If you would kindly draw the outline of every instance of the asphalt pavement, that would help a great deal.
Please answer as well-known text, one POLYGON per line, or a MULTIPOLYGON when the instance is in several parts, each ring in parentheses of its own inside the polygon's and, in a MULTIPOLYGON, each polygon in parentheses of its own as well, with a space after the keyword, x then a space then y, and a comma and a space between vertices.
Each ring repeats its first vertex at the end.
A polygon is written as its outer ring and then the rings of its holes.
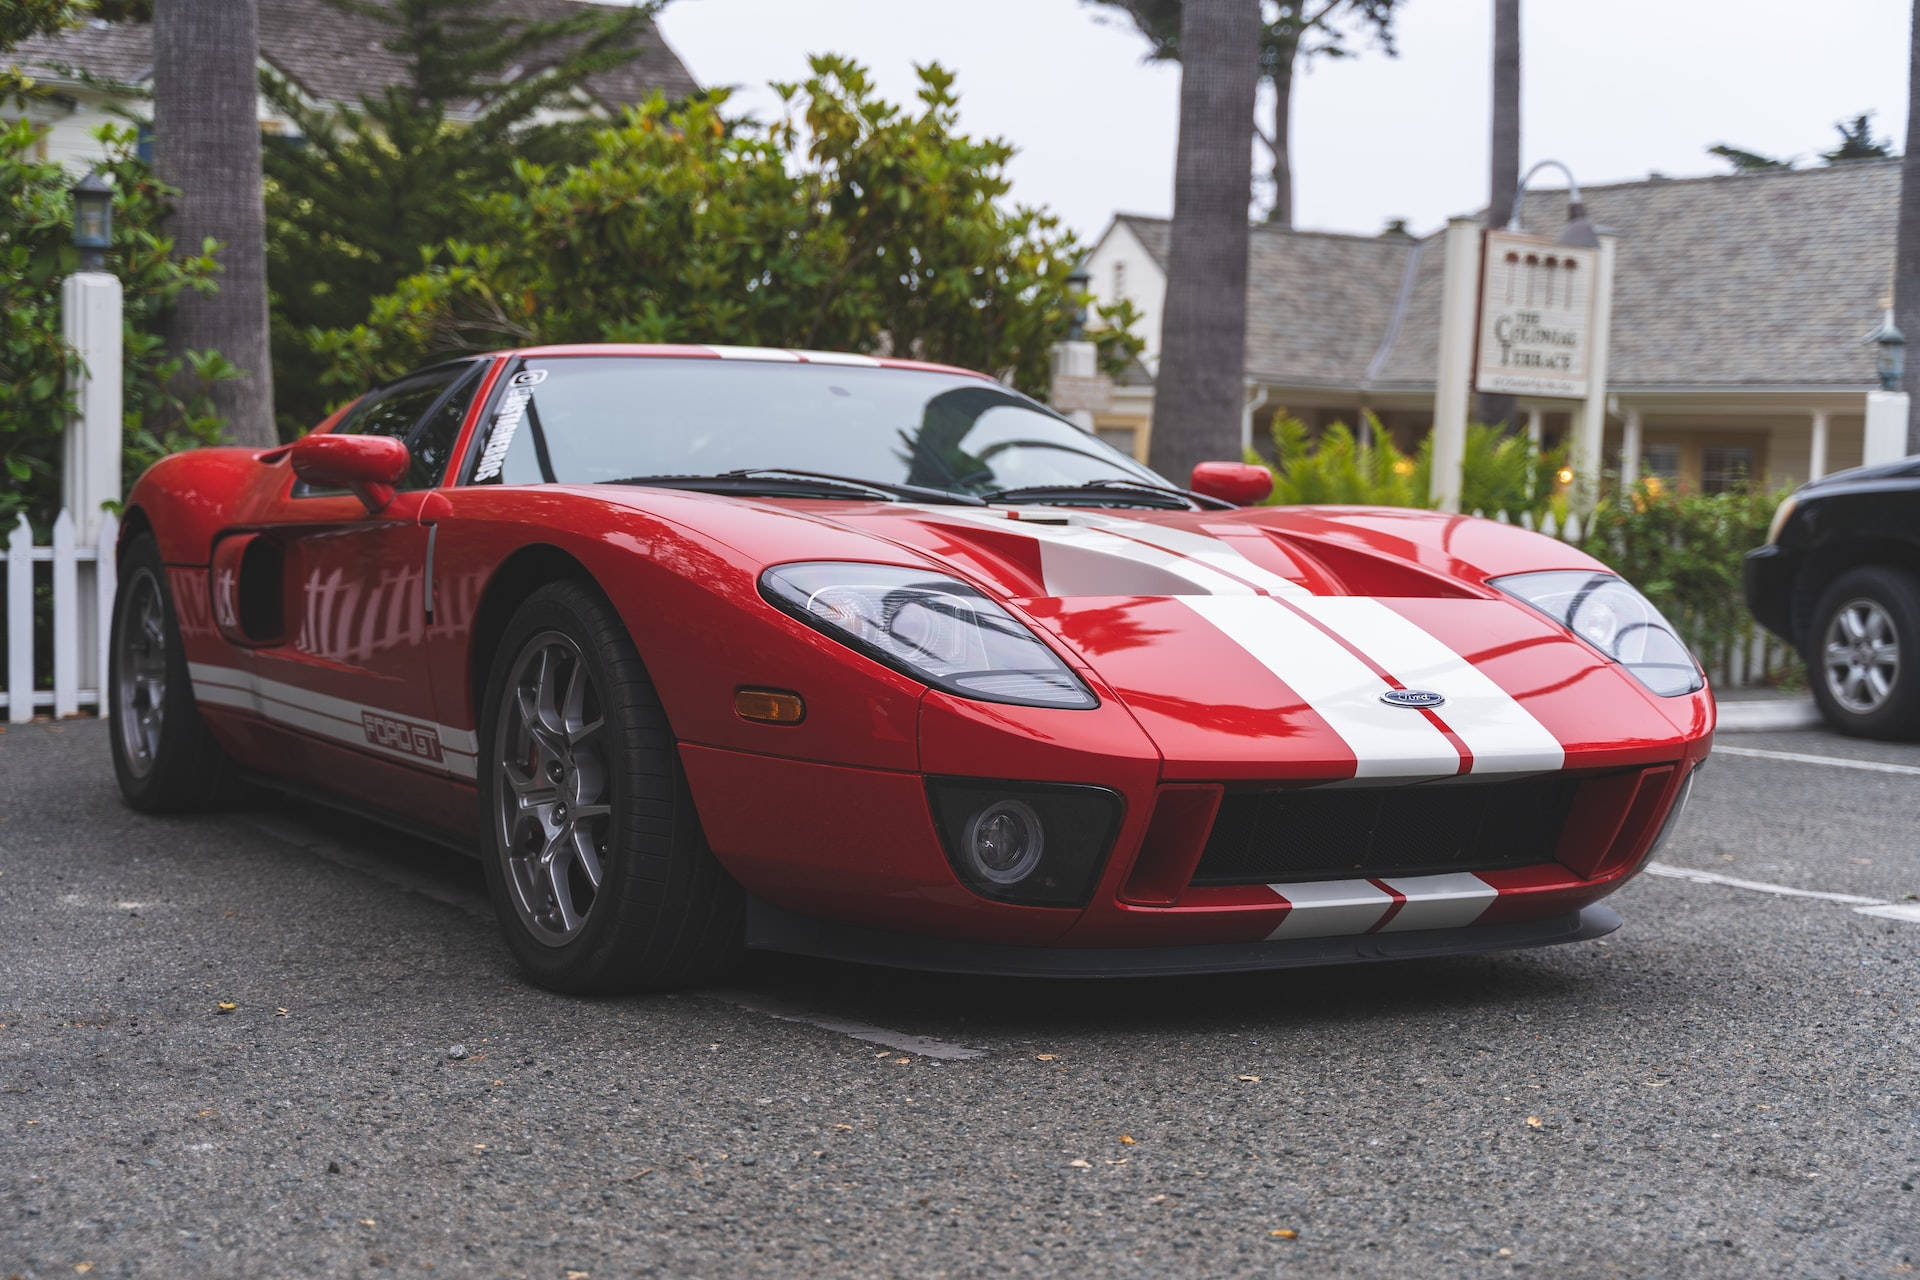
POLYGON ((100 723, 76 721, 0 732, 0 1276, 707 1276, 758 1275, 1904 1276, 1920 1264, 1920 788, 1920 748, 1844 741, 1819 731, 1726 736, 1659 867, 1613 897, 1626 927, 1600 943, 1488 957, 1243 976, 1086 984, 937 977, 762 957, 726 990, 614 1001, 566 1000, 525 985, 495 934, 477 864, 353 821, 280 801, 204 818, 146 819, 119 804, 100 723))

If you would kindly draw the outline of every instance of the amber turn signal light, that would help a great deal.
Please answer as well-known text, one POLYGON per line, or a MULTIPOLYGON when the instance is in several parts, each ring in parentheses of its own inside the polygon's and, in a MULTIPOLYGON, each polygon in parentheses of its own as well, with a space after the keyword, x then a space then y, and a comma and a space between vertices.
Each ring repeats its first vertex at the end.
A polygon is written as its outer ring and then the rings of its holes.
POLYGON ((744 688, 736 691, 734 702, 735 712, 743 719, 764 723, 785 725, 798 724, 804 719, 805 709, 803 700, 795 693, 768 689, 744 688))

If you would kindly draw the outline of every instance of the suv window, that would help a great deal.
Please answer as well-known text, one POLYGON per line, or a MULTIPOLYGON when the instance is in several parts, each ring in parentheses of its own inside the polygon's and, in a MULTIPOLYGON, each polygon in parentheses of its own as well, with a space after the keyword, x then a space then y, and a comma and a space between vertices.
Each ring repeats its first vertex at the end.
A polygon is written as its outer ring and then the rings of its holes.
MULTIPOLYGON (((437 486, 479 381, 483 362, 444 366, 416 375, 367 394, 334 429, 334 433, 399 437, 408 444, 411 457, 408 473, 397 487, 407 491, 437 486)), ((302 482, 295 485, 293 497, 313 496, 334 491, 314 488, 302 482)))

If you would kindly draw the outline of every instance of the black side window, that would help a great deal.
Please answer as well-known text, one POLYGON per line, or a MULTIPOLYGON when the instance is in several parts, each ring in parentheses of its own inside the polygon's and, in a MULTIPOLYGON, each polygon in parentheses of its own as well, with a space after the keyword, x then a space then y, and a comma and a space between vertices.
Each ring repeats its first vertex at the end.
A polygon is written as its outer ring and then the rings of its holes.
MULTIPOLYGON (((409 470, 398 487, 404 491, 436 486, 478 382, 479 367, 463 364, 429 371, 367 394, 334 429, 335 433, 399 437, 408 443, 412 458, 409 470), (462 375, 465 379, 436 411, 436 405, 462 375), (422 420, 434 409, 430 420, 422 420)), ((326 492, 298 482, 292 492, 295 497, 313 496, 326 492)))
POLYGON ((407 489, 432 488, 441 483, 450 456, 481 380, 485 361, 471 365, 453 389, 420 425, 413 439, 409 441, 411 464, 403 487, 407 489))

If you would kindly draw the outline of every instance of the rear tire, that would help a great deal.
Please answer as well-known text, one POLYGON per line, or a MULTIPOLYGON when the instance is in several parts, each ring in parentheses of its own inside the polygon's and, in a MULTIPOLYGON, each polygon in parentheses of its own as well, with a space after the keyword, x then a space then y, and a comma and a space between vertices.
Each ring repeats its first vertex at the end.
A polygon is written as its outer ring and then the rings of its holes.
POLYGON ((1828 724, 1844 734, 1881 739, 1906 739, 1920 736, 1920 585, 1911 575, 1888 567, 1872 566, 1851 570, 1834 581, 1817 604, 1807 639, 1806 658, 1812 692, 1828 724))
POLYGON ((109 642, 108 702, 114 767, 119 787, 129 806, 144 812, 179 812, 215 807, 231 792, 232 766, 199 715, 162 558, 151 533, 140 533, 121 546, 109 642))
POLYGON ((616 612, 596 588, 567 580, 538 589, 520 606, 504 632, 486 685, 479 777, 488 889, 510 948, 533 981, 552 990, 587 996, 700 984, 723 975, 743 951, 744 895, 710 853, 680 770, 675 740, 638 653, 616 612))

